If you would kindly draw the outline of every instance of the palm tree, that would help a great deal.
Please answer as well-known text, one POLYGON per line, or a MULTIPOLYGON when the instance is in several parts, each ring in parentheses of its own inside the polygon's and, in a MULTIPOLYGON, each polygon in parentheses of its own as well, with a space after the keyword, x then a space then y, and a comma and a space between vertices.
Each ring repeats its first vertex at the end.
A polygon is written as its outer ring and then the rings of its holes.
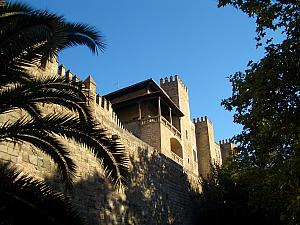
MULTIPOLYGON (((85 45, 94 53, 104 48, 101 35, 93 28, 87 25, 68 23, 62 17, 43 11, 35 10, 26 5, 18 3, 10 3, 0 0, 0 116, 20 108, 26 115, 12 121, 1 121, 0 130, 0 141, 8 141, 31 144, 52 158, 57 165, 62 179, 68 189, 70 188, 76 171, 76 167, 68 150, 57 136, 75 140, 89 148, 101 162, 107 175, 118 188, 123 186, 127 175, 129 159, 127 153, 118 141, 108 138, 103 129, 93 120, 91 112, 85 103, 87 98, 80 88, 79 83, 70 83, 62 78, 47 76, 34 76, 31 72, 32 67, 44 69, 48 62, 56 58, 59 51, 65 48, 77 45, 85 45), (59 105, 73 112, 72 116, 65 114, 45 114, 41 103, 54 104, 59 105)), ((69 199, 63 194, 55 191, 44 183, 33 179, 3 164, 0 167, 0 225, 27 224, 84 224, 83 220, 72 207, 69 199)))
POLYGON ((91 118, 91 114, 86 104, 86 97, 77 84, 67 82, 60 78, 33 76, 28 69, 34 67, 45 68, 48 62, 56 58, 60 50, 77 45, 86 45, 94 54, 105 47, 101 35, 92 27, 82 24, 75 24, 66 22, 63 17, 43 11, 35 10, 26 5, 18 3, 8 3, 0 0, 0 115, 20 108, 28 114, 12 122, 7 120, 0 128, 0 141, 9 141, 25 143, 30 143, 51 157, 58 166, 61 176, 67 187, 71 187, 76 167, 69 152, 57 137, 57 135, 74 140, 87 146, 101 162, 107 175, 118 188, 123 186, 127 175, 129 158, 123 147, 117 141, 107 137, 104 130, 91 118), (61 114, 44 115, 39 103, 46 103, 57 104, 76 112, 73 116, 61 114))
POLYGON ((50 187, 44 182, 36 180, 28 176, 23 174, 15 168, 10 166, 7 164, 0 163, 0 225, 12 225, 27 224, 38 225, 42 224, 49 225, 55 224, 60 225, 82 225, 86 224, 84 220, 75 209, 68 197, 50 187))

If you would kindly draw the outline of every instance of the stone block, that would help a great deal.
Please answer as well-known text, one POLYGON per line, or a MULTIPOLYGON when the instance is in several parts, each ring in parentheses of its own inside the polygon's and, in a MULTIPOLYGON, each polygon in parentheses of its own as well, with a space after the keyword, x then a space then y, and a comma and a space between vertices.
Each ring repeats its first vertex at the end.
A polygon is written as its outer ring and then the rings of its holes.
POLYGON ((22 153, 18 150, 9 148, 8 151, 9 154, 15 156, 19 156, 20 153, 22 153))
POLYGON ((50 170, 51 168, 51 164, 49 159, 44 159, 43 161, 43 165, 46 170, 50 170))
POLYGON ((14 163, 17 163, 18 161, 18 157, 13 155, 10 155, 10 161, 14 163))
POLYGON ((6 160, 6 161, 10 160, 10 155, 8 153, 0 152, 0 159, 6 160))
POLYGON ((1 142, 3 143, 0 143, 0 152, 7 152, 7 144, 5 142, 1 142))
POLYGON ((40 167, 44 167, 44 159, 40 157, 37 157, 37 165, 40 167))
POLYGON ((33 155, 29 155, 29 162, 34 165, 37 165, 37 156, 33 155))
POLYGON ((26 162, 29 162, 29 156, 27 152, 23 152, 22 155, 22 160, 26 162))

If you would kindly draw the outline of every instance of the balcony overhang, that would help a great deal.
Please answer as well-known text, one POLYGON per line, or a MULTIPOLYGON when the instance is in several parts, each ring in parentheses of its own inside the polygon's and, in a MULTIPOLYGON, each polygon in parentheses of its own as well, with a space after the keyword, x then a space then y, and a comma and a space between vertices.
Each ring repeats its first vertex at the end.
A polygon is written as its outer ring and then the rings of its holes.
POLYGON ((103 97, 112 102, 112 105, 114 109, 116 109, 121 108, 134 103, 157 98, 160 97, 167 106, 171 108, 175 116, 181 117, 185 115, 183 113, 178 107, 161 87, 152 79, 148 79, 139 83, 129 86, 108 94, 104 96, 103 97), (114 100, 121 96, 127 95, 130 93, 132 93, 145 88, 149 89, 149 92, 137 95, 138 96, 133 96, 125 100, 116 101, 114 100))
POLYGON ((150 100, 154 99, 158 99, 160 97, 166 105, 172 109, 172 113, 177 116, 180 117, 184 116, 183 112, 179 109, 171 99, 167 96, 158 91, 150 93, 148 93, 141 95, 125 100, 119 102, 112 105, 115 111, 116 110, 122 108, 123 108, 134 103, 150 100))

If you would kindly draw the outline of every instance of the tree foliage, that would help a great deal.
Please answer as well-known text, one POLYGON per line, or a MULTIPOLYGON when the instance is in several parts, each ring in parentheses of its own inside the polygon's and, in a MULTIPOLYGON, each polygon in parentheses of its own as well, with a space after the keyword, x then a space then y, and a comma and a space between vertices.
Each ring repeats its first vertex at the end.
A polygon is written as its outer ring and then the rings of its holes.
POLYGON ((243 125, 243 132, 235 137, 239 144, 237 161, 241 164, 240 175, 248 177, 249 193, 249 203, 257 208, 277 212, 280 216, 277 223, 288 224, 300 224, 300 166, 300 119, 299 102, 300 91, 300 1, 235 1, 219 0, 220 6, 230 4, 240 9, 247 14, 256 18, 257 30, 257 40, 259 45, 264 44, 266 54, 258 63, 249 62, 246 72, 238 72, 229 78, 233 87, 232 96, 222 102, 226 109, 235 110, 234 121, 243 125), (266 42, 262 42, 269 29, 282 32, 284 39, 279 43, 273 43, 270 36, 266 42))
POLYGON ((276 30, 280 29, 286 38, 281 43, 277 44, 270 42, 265 43, 266 55, 257 63, 249 62, 248 69, 244 72, 238 72, 230 78, 233 88, 232 96, 222 102, 226 109, 231 110, 235 109, 234 121, 243 125, 244 127, 242 134, 237 136, 237 140, 241 143, 243 158, 248 159, 251 163, 255 163, 259 166, 270 166, 279 161, 284 161, 294 156, 299 153, 299 141, 300 137, 299 128, 299 119, 300 67, 300 31, 300 1, 234 1, 220 0, 218 5, 222 6, 230 4, 244 11, 250 16, 256 17, 257 29, 258 37, 264 37, 267 29, 271 29, 276 30))
MULTIPOLYGON (((265 47, 265 56, 257 62, 249 62, 245 71, 236 73, 229 78, 232 84, 232 96, 222 101, 222 105, 228 110, 234 110, 234 121, 242 125, 244 130, 234 138, 238 145, 237 154, 232 163, 221 170, 215 181, 205 186, 201 201, 203 208, 208 204, 213 205, 224 200, 233 202, 233 213, 226 205, 212 208, 216 214, 226 210, 224 221, 232 221, 226 224, 244 224, 251 220, 254 224, 288 224, 293 225, 300 224, 300 113, 299 109, 300 97, 300 1, 288 0, 218 0, 220 7, 230 5, 245 12, 248 16, 256 18, 257 32, 257 46, 265 47), (278 43, 274 43, 271 29, 275 34, 282 33, 282 40, 278 43), (215 199, 209 198, 211 192, 215 194, 215 199), (241 211, 238 215, 233 215, 234 211, 241 211), (230 216, 241 220, 237 222, 230 216), (253 217, 260 218, 254 222, 253 217), (236 206, 242 209, 236 210, 236 206)), ((217 224, 224 224, 221 220, 217 224)))
POLYGON ((249 225, 271 225, 278 224, 280 212, 270 207, 257 207, 254 205, 250 204, 251 194, 251 189, 249 185, 253 178, 248 173, 248 176, 241 176, 241 172, 237 170, 237 165, 232 164, 228 167, 223 167, 222 169, 214 167, 209 177, 202 179, 202 192, 196 202, 197 208, 195 220, 194 224, 201 225, 199 224, 207 225, 205 224, 216 225, 236 225, 240 224, 249 225))

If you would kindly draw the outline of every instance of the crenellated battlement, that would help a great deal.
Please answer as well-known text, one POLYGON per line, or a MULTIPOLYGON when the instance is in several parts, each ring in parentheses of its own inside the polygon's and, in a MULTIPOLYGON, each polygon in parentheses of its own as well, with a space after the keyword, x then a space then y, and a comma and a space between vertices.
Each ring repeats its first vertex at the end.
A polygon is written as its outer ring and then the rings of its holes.
POLYGON ((222 157, 222 162, 225 163, 229 157, 235 154, 236 154, 236 149, 237 145, 235 143, 233 139, 227 139, 223 140, 220 140, 219 143, 220 148, 222 157))
POLYGON ((57 74, 61 76, 63 76, 67 73, 66 72, 64 64, 62 64, 58 66, 58 69, 57 74))
POLYGON ((223 139, 225 140, 220 140, 219 143, 220 145, 233 143, 233 140, 231 139, 223 139))
POLYGON ((196 125, 204 123, 208 123, 212 124, 212 123, 208 117, 207 116, 203 116, 205 117, 195 118, 193 119, 193 123, 196 125))
POLYGON ((112 120, 113 121, 121 128, 125 130, 126 130, 115 112, 114 111, 112 107, 112 103, 102 96, 98 94, 96 96, 96 112, 104 113, 109 115, 112 120))
POLYGON ((176 81, 180 80, 179 79, 178 75, 174 75, 176 76, 165 77, 164 80, 162 77, 160 80, 160 84, 166 84, 176 81))
POLYGON ((73 75, 71 71, 72 70, 66 70, 65 66, 62 63, 58 68, 57 74, 60 76, 65 77, 66 81, 71 82, 77 83, 81 89, 91 97, 96 96, 94 97, 95 105, 95 111, 97 115, 97 112, 106 116, 109 116, 113 122, 115 122, 118 126, 119 127, 126 130, 114 111, 113 112, 112 103, 103 97, 99 94, 96 93, 96 84, 91 75, 90 75, 83 81, 80 80, 78 75, 73 75))
POLYGON ((171 74, 171 76, 163 78, 160 79, 160 85, 161 87, 170 85, 174 85, 175 81, 176 82, 181 85, 182 88, 187 92, 188 92, 188 88, 187 87, 184 83, 179 77, 178 75, 172 76, 171 74))

